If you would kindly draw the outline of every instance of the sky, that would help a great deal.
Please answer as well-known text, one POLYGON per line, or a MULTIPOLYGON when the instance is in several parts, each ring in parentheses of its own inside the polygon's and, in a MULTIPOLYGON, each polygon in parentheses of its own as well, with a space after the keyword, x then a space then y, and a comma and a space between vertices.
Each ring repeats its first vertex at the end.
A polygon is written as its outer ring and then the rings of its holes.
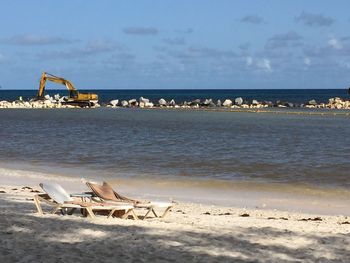
MULTIPOLYGON (((38 1, 0 0, 1 15, 0 32, 0 85, 2 89, 38 89, 40 74, 44 71, 69 79, 79 89, 274 89, 288 89, 308 88, 317 89, 339 89, 350 87, 350 1, 344 0, 331 1, 325 0, 295 0, 291 1, 271 0, 260 1, 230 0, 164 0, 94 1, 84 0, 38 1)), ((60 88, 57 84, 48 84, 47 87, 60 88)))

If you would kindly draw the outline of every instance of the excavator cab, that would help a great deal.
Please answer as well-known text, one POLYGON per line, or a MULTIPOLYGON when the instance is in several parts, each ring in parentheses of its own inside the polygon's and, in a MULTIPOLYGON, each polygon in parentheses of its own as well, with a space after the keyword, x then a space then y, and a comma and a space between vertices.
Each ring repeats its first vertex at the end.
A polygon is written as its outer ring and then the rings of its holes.
POLYGON ((74 90, 69 90, 68 93, 68 97, 73 99, 77 99, 78 97, 78 91, 74 90))

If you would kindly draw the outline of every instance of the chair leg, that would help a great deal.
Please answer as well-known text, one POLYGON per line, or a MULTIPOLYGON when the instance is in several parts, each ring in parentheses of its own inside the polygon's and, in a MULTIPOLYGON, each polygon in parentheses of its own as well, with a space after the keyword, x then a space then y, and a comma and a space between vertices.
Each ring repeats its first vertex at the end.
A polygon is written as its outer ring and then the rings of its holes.
POLYGON ((136 214, 135 213, 133 208, 132 208, 127 211, 126 212, 122 217, 123 219, 127 219, 129 215, 131 215, 135 221, 136 220, 138 219, 138 218, 136 214))
POLYGON ((127 219, 130 213, 131 209, 127 210, 126 210, 124 214, 124 216, 123 214, 121 218, 123 219, 127 219))
POLYGON ((164 218, 168 212, 169 212, 172 207, 170 205, 164 212, 161 216, 161 218, 164 218))
POLYGON ((88 215, 89 215, 89 217, 93 218, 91 219, 95 218, 95 216, 91 207, 85 207, 86 210, 88 215))
POLYGON ((38 212, 40 216, 43 216, 43 213, 39 198, 38 194, 37 196, 36 194, 34 197, 34 202, 38 212))
POLYGON ((112 209, 108 216, 106 217, 108 218, 112 217, 116 210, 117 209, 112 209))
POLYGON ((138 220, 139 219, 137 215, 134 210, 133 208, 131 211, 132 217, 133 215, 134 220, 138 220))
POLYGON ((158 216, 153 208, 152 207, 152 211, 155 217, 158 218, 158 216))
POLYGON ((147 219, 145 218, 150 214, 153 209, 153 207, 150 207, 146 214, 144 215, 143 219, 147 219))

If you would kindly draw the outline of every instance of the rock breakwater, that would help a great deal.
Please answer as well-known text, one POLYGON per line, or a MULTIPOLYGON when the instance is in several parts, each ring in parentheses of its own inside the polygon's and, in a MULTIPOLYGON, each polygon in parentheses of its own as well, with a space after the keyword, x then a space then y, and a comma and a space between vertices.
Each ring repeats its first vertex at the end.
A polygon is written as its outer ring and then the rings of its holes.
POLYGON ((224 99, 222 103, 221 100, 214 101, 209 98, 203 100, 197 99, 190 101, 185 101, 178 103, 173 99, 166 101, 163 97, 157 101, 152 101, 148 98, 142 97, 138 99, 133 98, 128 100, 113 99, 109 103, 100 105, 97 103, 90 105, 73 105, 66 102, 66 97, 61 97, 57 94, 53 96, 46 95, 44 100, 34 100, 24 101, 21 97, 17 100, 11 101, 0 100, 0 108, 50 108, 96 108, 101 106, 113 108, 172 108, 191 109, 206 108, 241 109, 252 109, 275 108, 294 108, 329 109, 341 109, 345 110, 350 109, 350 101, 348 100, 337 97, 328 99, 328 103, 318 103, 316 100, 312 99, 303 104, 292 103, 290 102, 285 102, 278 100, 274 102, 270 101, 259 101, 255 99, 248 101, 241 97, 230 99, 231 98, 224 99))

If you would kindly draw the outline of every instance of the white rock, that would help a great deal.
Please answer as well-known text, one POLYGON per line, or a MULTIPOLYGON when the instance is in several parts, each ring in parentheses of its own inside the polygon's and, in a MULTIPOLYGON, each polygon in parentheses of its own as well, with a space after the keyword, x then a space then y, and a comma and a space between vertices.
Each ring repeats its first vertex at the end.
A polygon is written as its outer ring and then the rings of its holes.
POLYGON ((136 99, 132 99, 128 101, 129 105, 132 106, 138 106, 138 103, 136 99))
POLYGON ((175 100, 173 99, 169 102, 169 106, 175 106, 176 104, 175 100))
POLYGON ((139 101, 144 103, 145 104, 150 102, 149 99, 145 98, 141 96, 139 100, 139 101))
POLYGON ((166 106, 167 104, 166 100, 162 98, 158 101, 158 102, 160 106, 166 106))
POLYGON ((129 105, 128 101, 125 100, 121 101, 122 108, 123 107, 127 107, 129 105))
POLYGON ((110 104, 114 107, 116 107, 118 105, 119 101, 118 99, 114 99, 116 100, 111 100, 109 104, 110 104))
POLYGON ((223 103, 222 105, 225 107, 231 107, 232 105, 232 101, 230 99, 226 99, 223 103))
POLYGON ((238 105, 242 105, 243 103, 243 99, 240 97, 239 97, 235 99, 235 104, 238 105))
POLYGON ((52 103, 50 99, 46 99, 45 101, 44 99, 44 104, 47 105, 51 105, 52 103))
POLYGON ((257 100, 252 100, 252 105, 258 105, 259 104, 257 100))

